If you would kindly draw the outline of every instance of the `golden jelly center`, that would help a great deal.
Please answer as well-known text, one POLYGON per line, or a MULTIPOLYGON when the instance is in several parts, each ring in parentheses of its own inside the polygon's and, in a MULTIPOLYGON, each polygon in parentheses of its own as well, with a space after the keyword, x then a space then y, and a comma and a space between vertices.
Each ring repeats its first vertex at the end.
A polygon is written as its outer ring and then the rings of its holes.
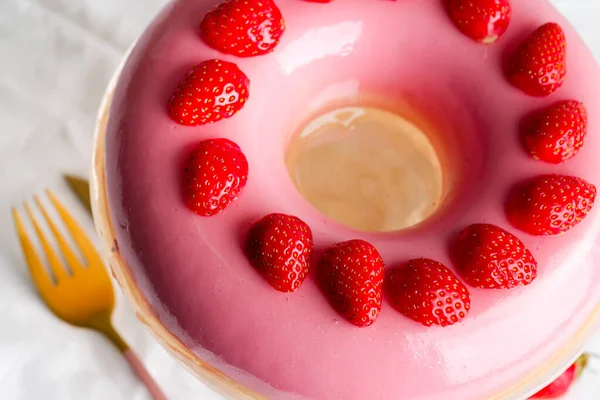
POLYGON ((435 150, 428 137, 411 122, 394 113, 371 107, 345 107, 328 112, 309 122, 290 143, 286 159, 286 163, 291 177, 301 194, 319 211, 338 222, 359 230, 380 232, 400 230, 420 223, 433 214, 440 205, 443 194, 443 177, 441 163, 435 150))

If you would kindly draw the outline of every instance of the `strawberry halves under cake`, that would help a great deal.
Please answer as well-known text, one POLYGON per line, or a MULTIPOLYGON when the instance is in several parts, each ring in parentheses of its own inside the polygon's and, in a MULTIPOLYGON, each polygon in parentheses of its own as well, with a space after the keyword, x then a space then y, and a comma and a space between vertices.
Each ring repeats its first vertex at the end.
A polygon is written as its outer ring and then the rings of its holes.
MULTIPOLYGON (((111 101, 106 130, 99 135, 104 147, 101 189, 107 200, 106 214, 97 207, 96 216, 111 225, 112 249, 120 261, 112 267, 129 277, 137 299, 146 302, 160 325, 188 350, 188 359, 211 370, 217 381, 243 396, 274 399, 425 399, 429 400, 510 399, 529 396, 567 367, 600 323, 600 263, 600 215, 594 205, 600 177, 600 70, 570 24, 545 0, 330 0, 175 0, 167 6, 135 44, 121 72, 111 101), (307 125, 315 132, 330 129, 314 123, 316 115, 347 118, 334 140, 349 139, 359 119, 368 132, 333 152, 313 153, 321 161, 349 154, 333 173, 314 167, 313 178, 333 176, 329 189, 346 188, 335 201, 328 198, 318 205, 309 202, 285 158, 307 125), (404 177, 423 160, 390 156, 395 173, 384 162, 396 145, 393 136, 379 137, 372 123, 389 115, 401 115, 397 136, 422 132, 428 144, 416 144, 410 155, 437 153, 434 165, 442 177, 434 212, 417 219, 419 207, 395 200, 430 190, 431 185, 410 185, 404 177), (348 215, 360 213, 365 203, 382 210, 382 228, 343 222, 348 215), (390 178, 347 178, 351 169, 387 172, 390 178), (399 211, 408 215, 402 229, 386 224, 386 215, 399 211), (364 201, 355 211, 335 213, 358 200, 364 201), (368 156, 380 143, 384 156, 368 156)), ((311 150, 334 143, 316 135, 311 150)))

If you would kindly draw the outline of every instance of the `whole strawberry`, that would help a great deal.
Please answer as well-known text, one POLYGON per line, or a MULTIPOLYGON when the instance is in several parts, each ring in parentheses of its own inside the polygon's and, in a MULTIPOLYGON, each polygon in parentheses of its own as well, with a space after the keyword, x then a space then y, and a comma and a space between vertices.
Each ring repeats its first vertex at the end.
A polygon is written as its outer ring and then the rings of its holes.
POLYGON ((536 114, 531 120, 526 123, 526 128, 522 135, 522 142, 527 151, 535 158, 549 163, 558 164, 571 159, 579 150, 587 133, 587 111, 583 104, 577 101, 562 101, 536 114))
POLYGON ((211 59, 200 64, 190 71, 171 98, 169 105, 169 113, 172 119, 179 124, 191 126, 213 123, 232 116, 240 110, 248 99, 249 95, 248 91, 249 79, 235 64, 223 60, 211 59))
POLYGON ((246 243, 246 254, 251 264, 268 282, 275 289, 282 292, 294 292, 304 281, 308 273, 313 247, 313 239, 310 227, 297 217, 283 214, 274 213, 263 217, 252 226, 249 232, 246 243))
POLYGON ((285 29, 285 25, 280 11, 273 0, 227 0, 205 15, 200 27, 201 38, 211 47, 226 54, 230 54, 240 57, 248 57, 266 54, 274 49, 285 29))
POLYGON ((462 231, 452 246, 452 258, 457 269, 469 285, 480 288, 488 288, 492 289, 499 288, 507 289, 520 285, 529 285, 537 276, 537 263, 531 253, 519 239, 503 229, 491 224, 473 224, 462 231))
POLYGON ((470 293, 464 284, 444 265, 436 261, 428 259, 416 259, 407 262, 391 271, 386 282, 386 293, 393 307, 398 311, 408 317, 427 326, 434 324, 444 327, 459 322, 466 317, 470 308, 470 293))
POLYGON ((540 176, 529 180, 515 187, 509 196, 506 206, 507 217, 514 227, 530 234, 542 236, 563 234, 581 222, 593 207, 596 196, 596 187, 580 178, 555 174, 540 176))
POLYGON ((509 79, 513 85, 531 96, 542 97, 550 95, 562 86, 566 73, 566 39, 562 29, 557 23, 547 23, 536 30, 519 46, 511 61, 509 69, 509 79))
POLYGON ((572 385, 585 369, 589 361, 589 354, 583 354, 561 375, 547 386, 529 398, 532 399, 557 399, 562 397, 567 394, 568 391, 572 385))
POLYGON ((223 211, 231 202, 235 200, 246 185, 248 173, 248 164, 246 158, 237 144, 227 139, 209 139, 200 142, 187 158, 185 164, 185 194, 188 207, 197 214, 203 216, 213 216, 223 211))
POLYGON ((510 22, 512 10, 509 0, 447 0, 447 10, 451 20, 462 33, 474 40, 482 43, 491 44, 498 40, 506 31, 510 22))
POLYGON ((382 290, 384 263, 378 251, 369 243, 363 240, 352 240, 338 243, 328 249, 319 261, 317 271, 317 278, 321 287, 335 310, 345 317, 348 321, 357 326, 362 327, 370 326, 378 317, 381 309, 382 290))

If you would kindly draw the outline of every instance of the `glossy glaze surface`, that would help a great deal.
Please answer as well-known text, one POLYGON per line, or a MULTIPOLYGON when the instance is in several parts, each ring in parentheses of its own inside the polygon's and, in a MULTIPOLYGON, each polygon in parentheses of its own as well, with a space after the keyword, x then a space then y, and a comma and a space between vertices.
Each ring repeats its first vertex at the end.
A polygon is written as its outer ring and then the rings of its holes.
POLYGON ((271 398, 358 399, 481 399, 514 385, 560 349, 586 319, 600 298, 594 282, 600 278, 597 249, 600 219, 596 208, 582 224, 559 238, 535 238, 510 229, 501 207, 509 187, 522 178, 549 171, 576 175, 600 185, 599 135, 600 78, 596 64, 571 27, 545 0, 515 1, 512 25, 504 38, 491 47, 478 45, 461 35, 448 20, 437 0, 388 2, 384 1, 341 0, 326 4, 278 0, 288 27, 278 48, 271 55, 244 60, 222 55, 206 47, 198 38, 197 27, 203 16, 217 1, 180 0, 167 8, 138 42, 123 72, 114 97, 107 134, 106 149, 108 195, 120 253, 127 262, 139 286, 165 325, 206 361, 252 389, 271 398), (446 249, 449 239, 461 228, 475 222, 491 222, 517 233, 533 252, 540 266, 538 279, 528 287, 505 291, 472 290, 472 310, 465 322, 448 328, 426 328, 400 315, 385 302, 380 318, 371 328, 357 329, 335 314, 317 288, 312 275, 294 295, 277 293, 247 264, 239 245, 251 222, 272 211, 294 214, 305 220, 313 230, 317 253, 333 242, 359 237, 375 244, 389 267, 410 258, 425 256, 450 265, 446 249), (323 217, 304 201, 287 175, 283 153, 290 134, 308 118, 330 104, 362 102, 365 94, 378 99, 369 101, 394 109, 406 102, 428 115, 439 131, 452 133, 438 139, 452 156, 449 162, 462 184, 433 222, 398 234, 368 234, 352 231, 323 217), (250 177, 244 193, 227 211, 213 218, 199 218, 185 208, 180 195, 180 166, 189 147, 207 137, 226 137, 239 143, 250 163, 250 177), (251 80, 249 102, 235 117, 217 124, 192 128, 175 125, 166 114, 167 100, 187 70, 203 60, 217 57, 236 62, 251 80), (520 38, 548 20, 562 23, 568 42, 568 74, 564 87, 548 99, 531 99, 509 85, 502 75, 501 63, 520 38), (531 160, 520 148, 517 133, 519 122, 526 114, 552 102, 569 98, 584 101, 590 113, 589 134, 583 150, 567 164, 552 166, 531 160))

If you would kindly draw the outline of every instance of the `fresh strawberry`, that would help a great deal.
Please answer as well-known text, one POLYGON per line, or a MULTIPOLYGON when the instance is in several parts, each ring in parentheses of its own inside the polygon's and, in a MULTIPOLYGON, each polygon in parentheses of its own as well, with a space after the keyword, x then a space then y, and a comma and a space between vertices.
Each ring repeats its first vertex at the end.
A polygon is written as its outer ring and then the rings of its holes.
POLYGON ((462 230, 452 247, 452 256, 454 264, 469 285, 474 287, 483 288, 511 288, 521 284, 528 285, 534 280, 537 274, 537 263, 531 253, 519 239, 503 229, 491 224, 474 224, 462 230))
POLYGON ((531 96, 542 97, 550 95, 562 86, 566 73, 566 39, 562 29, 557 23, 547 23, 536 30, 519 46, 511 61, 509 69, 509 79, 513 85, 531 96))
POLYGON ((464 34, 474 40, 482 43, 491 44, 498 40, 506 31, 510 22, 512 10, 509 0, 447 0, 447 8, 450 18, 459 30, 464 34))
POLYGON ((529 180, 515 187, 510 195, 506 204, 507 217, 514 227, 530 234, 542 236, 563 234, 581 222, 593 207, 596 195, 596 187, 582 179, 577 177, 560 175, 544 175, 529 180))
POLYGON ((398 311, 408 317, 427 326, 434 324, 444 327, 459 322, 467 316, 470 306, 470 293, 464 284, 444 265, 436 261, 422 258, 409 261, 396 268, 390 273, 386 282, 386 293, 393 307, 398 311))
POLYGON ((555 380, 547 386, 529 398, 532 399, 557 399, 563 397, 568 391, 573 384, 585 369, 589 361, 589 355, 583 354, 562 374, 555 380))
POLYGON ((381 309, 382 290, 384 263, 378 251, 368 242, 361 240, 352 240, 338 243, 328 249, 319 261, 317 271, 317 278, 322 289, 335 309, 353 324, 360 327, 370 326, 377 318, 381 309))
POLYGON ((246 244, 246 254, 252 266, 256 268, 259 273, 264 276, 272 287, 281 292, 294 292, 304 281, 308 273, 313 247, 313 241, 311 229, 306 223, 294 216, 273 213, 266 216, 261 219, 252 226, 249 232, 246 244))
POLYGON ((531 120, 526 123, 522 138, 523 144, 527 151, 535 158, 549 163, 558 164, 568 160, 574 156, 582 146, 587 132, 587 111, 583 104, 577 101, 563 101, 548 108, 533 116, 531 120))
POLYGON ((248 164, 246 158, 237 144, 227 139, 209 139, 201 142, 190 154, 185 162, 186 196, 188 207, 197 214, 203 216, 213 216, 223 211, 231 202, 235 200, 246 185, 248 173, 248 164))
POLYGON ((169 109, 170 116, 174 121, 183 125, 200 125, 217 122, 222 119, 231 117, 243 107, 249 96, 248 90, 249 79, 235 64, 225 61, 213 59, 202 63, 190 71, 170 100, 169 109))
POLYGON ((285 24, 279 9, 273 0, 227 0, 205 15, 200 27, 201 38, 211 47, 226 54, 230 54, 240 57, 248 57, 262 55, 272 51, 279 41, 285 29, 285 24))

